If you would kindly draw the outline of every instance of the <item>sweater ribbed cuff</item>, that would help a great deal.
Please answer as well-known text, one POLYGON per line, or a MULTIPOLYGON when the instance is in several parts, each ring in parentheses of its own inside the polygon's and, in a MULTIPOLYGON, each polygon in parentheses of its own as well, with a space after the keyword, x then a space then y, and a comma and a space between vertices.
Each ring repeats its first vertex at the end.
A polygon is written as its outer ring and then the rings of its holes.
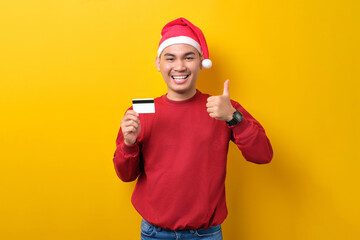
POLYGON ((127 145, 124 143, 122 143, 121 148, 124 154, 127 155, 136 155, 139 151, 139 147, 137 141, 135 144, 131 145, 127 145))
POLYGON ((228 127, 231 128, 234 133, 237 134, 241 134, 249 125, 249 121, 245 118, 243 118, 241 122, 235 125, 228 127))

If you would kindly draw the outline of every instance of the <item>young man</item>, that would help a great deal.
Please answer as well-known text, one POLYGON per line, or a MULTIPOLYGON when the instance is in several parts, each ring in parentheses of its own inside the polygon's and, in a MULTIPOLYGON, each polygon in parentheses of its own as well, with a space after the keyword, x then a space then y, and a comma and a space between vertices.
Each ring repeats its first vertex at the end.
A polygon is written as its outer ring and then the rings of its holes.
POLYGON ((120 179, 126 182, 138 179, 132 198, 133 205, 143 218, 141 229, 141 239, 210 239, 215 240, 222 239, 221 226, 227 215, 225 196, 225 181, 228 146, 230 139, 238 146, 246 160, 256 163, 269 163, 273 155, 272 148, 263 128, 240 104, 230 99, 229 92, 229 80, 225 81, 223 95, 211 96, 202 93, 196 89, 196 81, 202 67, 209 68, 211 64, 205 39, 200 29, 184 18, 179 18, 165 25, 159 45, 156 67, 161 74, 167 86, 167 94, 155 99, 155 113, 139 114, 130 108, 121 121, 121 126, 116 143, 117 147, 113 159, 116 172, 120 179))

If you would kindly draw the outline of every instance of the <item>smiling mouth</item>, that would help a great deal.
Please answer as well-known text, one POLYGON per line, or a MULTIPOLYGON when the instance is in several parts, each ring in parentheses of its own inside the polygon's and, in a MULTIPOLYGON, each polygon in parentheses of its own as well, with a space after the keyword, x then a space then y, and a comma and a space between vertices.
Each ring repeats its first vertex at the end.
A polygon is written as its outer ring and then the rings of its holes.
POLYGON ((177 83, 181 83, 185 82, 190 75, 189 73, 188 75, 176 76, 173 75, 171 76, 173 80, 177 83))

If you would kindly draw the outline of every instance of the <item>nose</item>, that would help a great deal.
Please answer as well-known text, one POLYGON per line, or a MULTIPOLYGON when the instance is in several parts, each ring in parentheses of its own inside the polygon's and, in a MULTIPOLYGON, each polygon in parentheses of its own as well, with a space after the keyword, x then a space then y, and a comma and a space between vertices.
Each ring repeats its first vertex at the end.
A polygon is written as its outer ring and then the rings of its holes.
POLYGON ((186 66, 184 62, 185 61, 179 60, 177 61, 176 61, 174 66, 174 70, 179 71, 184 71, 186 70, 186 66))

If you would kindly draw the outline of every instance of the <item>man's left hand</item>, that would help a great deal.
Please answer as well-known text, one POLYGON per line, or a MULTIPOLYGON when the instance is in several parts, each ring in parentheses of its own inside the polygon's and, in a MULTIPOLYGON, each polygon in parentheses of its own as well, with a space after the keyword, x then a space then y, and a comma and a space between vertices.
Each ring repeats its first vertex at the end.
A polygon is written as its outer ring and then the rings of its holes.
POLYGON ((233 114, 236 110, 232 105, 230 100, 229 89, 229 80, 224 81, 224 87, 223 94, 218 96, 212 96, 207 99, 207 103, 206 105, 208 114, 209 112, 210 117, 214 118, 218 120, 229 121, 233 119, 233 114))

